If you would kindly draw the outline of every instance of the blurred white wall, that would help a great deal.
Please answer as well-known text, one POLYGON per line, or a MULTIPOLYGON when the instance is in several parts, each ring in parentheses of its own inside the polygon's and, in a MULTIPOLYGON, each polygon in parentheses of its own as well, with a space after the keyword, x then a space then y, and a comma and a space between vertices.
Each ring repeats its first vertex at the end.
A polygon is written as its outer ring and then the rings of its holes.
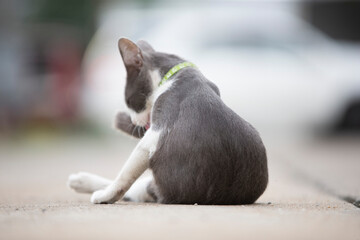
POLYGON ((100 12, 99 27, 86 52, 84 63, 86 86, 84 93, 84 113, 89 119, 93 119, 106 128, 111 124, 117 111, 125 108, 123 94, 126 74, 117 47, 118 38, 125 36, 135 41, 145 39, 157 50, 176 54, 195 63, 206 77, 219 86, 223 100, 241 116, 250 122, 262 132, 267 132, 273 135, 300 133, 310 133, 316 129, 320 130, 331 126, 339 118, 349 99, 360 95, 360 50, 358 46, 333 41, 305 22, 299 15, 299 4, 266 2, 228 2, 223 4, 217 3, 169 6, 163 5, 141 8, 118 5, 108 5, 100 12))

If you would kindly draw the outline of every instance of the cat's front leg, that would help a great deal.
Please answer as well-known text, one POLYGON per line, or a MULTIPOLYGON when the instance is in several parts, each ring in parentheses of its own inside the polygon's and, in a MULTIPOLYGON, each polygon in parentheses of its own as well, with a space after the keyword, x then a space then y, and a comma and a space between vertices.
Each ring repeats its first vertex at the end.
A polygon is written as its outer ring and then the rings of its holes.
POLYGON ((144 135, 146 131, 145 128, 138 126, 134 125, 131 121, 131 119, 129 115, 127 113, 123 112, 119 112, 116 117, 115 124, 117 129, 118 129, 134 137, 138 138, 142 138, 144 135))
POLYGON ((101 190, 94 192, 91 198, 91 202, 96 204, 101 203, 113 203, 117 201, 122 198, 127 191, 140 175, 148 168, 149 164, 149 160, 152 154, 156 149, 160 133, 155 131, 150 128, 145 134, 133 151, 115 180, 108 186, 103 190, 101 190))

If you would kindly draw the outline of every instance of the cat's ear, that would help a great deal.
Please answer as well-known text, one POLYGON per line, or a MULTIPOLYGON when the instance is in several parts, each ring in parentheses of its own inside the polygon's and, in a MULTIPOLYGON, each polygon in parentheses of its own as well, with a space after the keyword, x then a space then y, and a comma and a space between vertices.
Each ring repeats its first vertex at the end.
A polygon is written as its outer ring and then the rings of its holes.
POLYGON ((142 67, 143 63, 143 57, 141 51, 141 49, 134 43, 128 39, 124 38, 120 38, 118 42, 118 47, 124 63, 127 70, 128 71, 131 69, 135 69, 139 70, 142 67))
POLYGON ((139 40, 137 43, 137 44, 141 49, 142 50, 148 52, 155 52, 155 51, 151 45, 147 42, 144 40, 139 40))

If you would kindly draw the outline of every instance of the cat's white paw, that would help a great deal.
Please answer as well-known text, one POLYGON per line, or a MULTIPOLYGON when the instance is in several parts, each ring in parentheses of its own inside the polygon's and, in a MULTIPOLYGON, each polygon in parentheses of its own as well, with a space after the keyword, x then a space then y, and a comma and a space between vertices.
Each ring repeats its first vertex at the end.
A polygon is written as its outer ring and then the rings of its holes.
POLYGON ((109 187, 103 190, 99 190, 93 193, 91 197, 91 202, 95 204, 106 204, 113 203, 120 199, 123 196, 124 192, 123 190, 116 190, 113 188, 109 187))
POLYGON ((102 177, 90 173, 84 172, 78 172, 80 173, 70 175, 67 183, 69 187, 80 193, 92 193, 98 190, 103 189, 104 189, 111 184, 111 180, 106 179, 102 177))
POLYGON ((71 188, 80 193, 89 193, 91 192, 91 188, 89 185, 89 184, 91 180, 88 173, 80 172, 76 174, 71 174, 68 179, 67 185, 71 188))

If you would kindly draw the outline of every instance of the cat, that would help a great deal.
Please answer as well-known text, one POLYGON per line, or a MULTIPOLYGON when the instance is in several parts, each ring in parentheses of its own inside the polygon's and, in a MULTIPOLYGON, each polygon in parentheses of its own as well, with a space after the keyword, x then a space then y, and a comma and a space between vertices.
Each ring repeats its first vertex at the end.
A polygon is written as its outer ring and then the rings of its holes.
POLYGON ((68 185, 78 192, 92 193, 91 203, 113 203, 121 199, 138 202, 155 202, 167 204, 252 204, 264 193, 268 182, 268 172, 266 150, 258 132, 249 124, 224 104, 220 97, 220 92, 216 85, 208 80, 194 65, 175 55, 155 51, 146 41, 133 42, 125 38, 121 38, 118 43, 119 48, 127 73, 125 92, 125 100, 130 113, 120 112, 117 116, 117 128, 140 139, 137 145, 114 181, 109 180, 89 173, 81 173, 70 175, 68 185), (152 176, 136 181, 148 167, 152 172, 152 176))

